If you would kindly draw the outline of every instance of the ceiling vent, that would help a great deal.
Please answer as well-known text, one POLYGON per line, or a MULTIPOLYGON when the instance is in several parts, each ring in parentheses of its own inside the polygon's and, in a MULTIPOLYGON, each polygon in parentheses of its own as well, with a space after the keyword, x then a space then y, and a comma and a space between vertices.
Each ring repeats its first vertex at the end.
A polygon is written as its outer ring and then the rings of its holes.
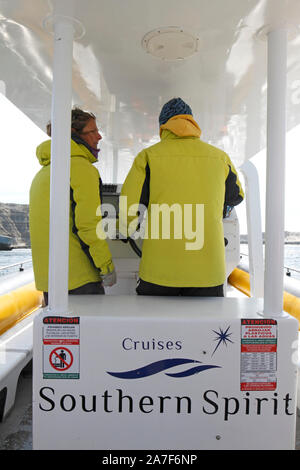
POLYGON ((172 61, 183 60, 193 55, 198 52, 199 44, 199 39, 190 33, 179 27, 163 27, 150 32, 145 35, 142 40, 142 45, 146 52, 154 56, 163 60, 172 61))

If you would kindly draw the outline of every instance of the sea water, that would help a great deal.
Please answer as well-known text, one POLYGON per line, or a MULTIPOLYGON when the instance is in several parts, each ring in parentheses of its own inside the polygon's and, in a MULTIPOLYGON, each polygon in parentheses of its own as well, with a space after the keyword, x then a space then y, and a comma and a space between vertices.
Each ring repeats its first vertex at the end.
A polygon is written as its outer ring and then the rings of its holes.
MULTIPOLYGON (((285 255, 284 260, 285 274, 289 268, 292 278, 300 279, 300 244, 285 244, 285 255)), ((14 249, 10 251, 0 251, 0 275, 1 273, 1 267, 2 267, 18 263, 21 263, 26 260, 31 260, 31 249, 14 249)), ((241 254, 244 261, 247 262, 248 260, 248 244, 241 244, 240 249, 241 254)), ((32 262, 24 264, 24 268, 31 266, 32 262)), ((18 265, 17 267, 11 268, 12 271, 18 269, 18 265)))
POLYGON ((27 249, 15 249, 8 251, 0 251, 0 276, 5 274, 12 273, 19 270, 21 266, 25 269, 32 266, 31 249, 27 249), (8 266, 12 266, 11 268, 3 269, 8 266), (16 265, 18 266, 13 266, 11 265, 16 265))
MULTIPOLYGON (((285 244, 284 249, 284 273, 290 272, 290 278, 300 279, 300 244, 285 244)), ((248 262, 248 244, 240 244, 240 251, 243 261, 248 262)))

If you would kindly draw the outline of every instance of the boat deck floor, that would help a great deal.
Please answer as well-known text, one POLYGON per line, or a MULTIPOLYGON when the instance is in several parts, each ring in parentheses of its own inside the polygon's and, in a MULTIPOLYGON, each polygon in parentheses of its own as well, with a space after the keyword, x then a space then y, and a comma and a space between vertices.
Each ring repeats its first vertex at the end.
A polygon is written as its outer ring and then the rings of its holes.
POLYGON ((15 405, 6 418, 0 425, 0 450, 32 450, 32 370, 31 363, 22 371, 19 379, 16 396, 15 405))
MULTIPOLYGON (((4 422, 0 423, 0 451, 9 450, 32 450, 32 374, 31 367, 27 367, 22 373, 19 380, 15 405, 13 409, 6 418, 4 422)), ((296 438, 295 447, 296 450, 300 450, 300 416, 297 416, 296 438)))

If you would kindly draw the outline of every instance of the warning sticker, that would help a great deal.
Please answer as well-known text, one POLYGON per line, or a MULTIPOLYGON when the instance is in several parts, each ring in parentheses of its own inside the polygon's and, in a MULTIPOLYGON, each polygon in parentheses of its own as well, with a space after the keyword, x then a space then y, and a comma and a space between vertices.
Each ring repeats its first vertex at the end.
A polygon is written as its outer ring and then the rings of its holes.
POLYGON ((55 349, 50 353, 49 360, 51 365, 55 370, 59 370, 59 371, 63 370, 65 371, 70 368, 73 363, 73 355, 71 351, 69 349, 60 347, 55 349))
POLYGON ((43 379, 79 379, 80 375, 80 317, 75 317, 48 316, 43 319, 43 379))
POLYGON ((241 319, 241 391, 267 390, 271 391, 276 389, 277 383, 277 321, 272 319, 241 319))

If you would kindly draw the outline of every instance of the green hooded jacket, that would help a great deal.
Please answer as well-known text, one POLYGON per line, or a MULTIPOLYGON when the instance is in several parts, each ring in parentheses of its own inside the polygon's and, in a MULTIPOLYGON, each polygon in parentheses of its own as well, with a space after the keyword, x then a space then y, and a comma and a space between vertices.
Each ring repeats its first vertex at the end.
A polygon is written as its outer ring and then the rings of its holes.
MULTIPOLYGON (((97 160, 86 147, 71 140, 70 196, 69 243, 69 290, 76 288, 91 282, 97 282, 101 280, 100 274, 104 275, 113 270, 112 257, 107 242, 96 235, 101 223, 100 207, 101 203, 100 189, 101 181, 98 170, 92 164, 97 160)), ((30 191, 29 221, 33 264, 36 288, 42 291, 48 292, 49 223, 50 173, 51 139, 37 146, 36 154, 42 168, 33 179, 30 191)))
POLYGON ((121 195, 120 208, 119 230, 125 236, 132 236, 141 221, 137 216, 137 211, 142 211, 140 204, 148 208, 139 274, 140 278, 148 282, 164 286, 177 287, 209 287, 221 285, 225 280, 225 256, 223 226, 223 205, 235 206, 243 200, 244 194, 234 166, 226 153, 200 140, 201 129, 190 115, 176 115, 160 127, 161 141, 154 145, 141 151, 135 159, 123 185, 121 195))

